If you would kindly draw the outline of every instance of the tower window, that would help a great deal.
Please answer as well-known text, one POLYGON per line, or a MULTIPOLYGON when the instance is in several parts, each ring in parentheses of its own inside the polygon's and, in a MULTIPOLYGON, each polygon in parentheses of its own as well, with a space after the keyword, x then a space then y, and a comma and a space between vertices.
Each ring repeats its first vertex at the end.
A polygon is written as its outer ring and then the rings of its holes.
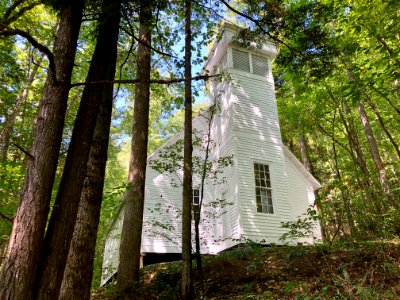
POLYGON ((272 214, 274 213, 272 198, 272 190, 270 177, 269 166, 264 164, 254 163, 255 187, 256 196, 257 212, 272 214))
POLYGON ((264 77, 268 75, 268 59, 267 59, 263 57, 252 54, 252 61, 253 73, 264 77))
POLYGON ((235 49, 232 49, 233 63, 233 68, 239 70, 247 72, 250 72, 250 66, 249 53, 235 49))
POLYGON ((233 68, 242 71, 265 77, 268 76, 269 72, 268 59, 264 57, 236 49, 232 48, 232 52, 233 68))

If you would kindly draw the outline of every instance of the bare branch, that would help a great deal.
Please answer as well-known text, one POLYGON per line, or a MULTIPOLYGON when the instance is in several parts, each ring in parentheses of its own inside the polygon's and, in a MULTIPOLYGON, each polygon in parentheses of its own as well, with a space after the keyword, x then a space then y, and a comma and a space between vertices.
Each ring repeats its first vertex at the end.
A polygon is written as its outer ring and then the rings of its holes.
POLYGON ((20 150, 30 158, 33 159, 34 157, 32 154, 27 151, 17 144, 16 143, 12 143, 14 146, 20 150))
MULTIPOLYGON (((170 84, 184 82, 189 81, 208 80, 208 79, 220 76, 220 74, 216 74, 214 75, 203 75, 197 76, 190 78, 183 78, 161 79, 152 79, 148 82, 150 83, 161 84, 170 84)), ((135 84, 139 82, 139 79, 122 79, 118 80, 103 80, 92 82, 88 82, 72 83, 69 87, 74 87, 78 86, 94 84, 135 84)))
POLYGON ((124 10, 123 13, 129 27, 130 31, 129 31, 122 27, 121 28, 124 32, 130 36, 139 43, 149 48, 158 54, 170 57, 176 58, 176 57, 172 55, 161 51, 145 43, 141 40, 139 39, 133 34, 134 30, 129 20, 129 18, 126 14, 124 10))
POLYGON ((275 36, 272 35, 266 30, 264 28, 260 23, 259 21, 237 10, 228 4, 225 0, 221 0, 221 2, 225 4, 226 7, 235 13, 249 20, 255 24, 262 32, 275 41, 281 44, 286 46, 289 50, 293 52, 292 48, 280 39, 275 36))
POLYGON ((19 29, 16 29, 4 27, 0 29, 0 35, 7 36, 19 35, 23 37, 29 41, 32 45, 33 46, 46 55, 49 61, 49 64, 50 70, 54 75, 56 74, 55 69, 54 55, 53 54, 49 49, 49 48, 39 42, 27 32, 19 29))
POLYGON ((8 25, 14 22, 19 18, 26 12, 32 9, 41 3, 39 2, 35 2, 27 6, 22 8, 11 17, 10 17, 12 12, 19 4, 24 2, 24 0, 19 0, 21 1, 16 1, 7 11, 4 16, 4 21, 1 23, 4 25, 8 25))
POLYGON ((16 8, 19 5, 24 2, 26 1, 24 0, 18 0, 16 1, 10 6, 6 12, 5 11, 4 18, 5 20, 8 19, 11 14, 16 8))
POLYGON ((13 218, 11 218, 7 216, 0 212, 0 217, 12 223, 13 223, 13 218))

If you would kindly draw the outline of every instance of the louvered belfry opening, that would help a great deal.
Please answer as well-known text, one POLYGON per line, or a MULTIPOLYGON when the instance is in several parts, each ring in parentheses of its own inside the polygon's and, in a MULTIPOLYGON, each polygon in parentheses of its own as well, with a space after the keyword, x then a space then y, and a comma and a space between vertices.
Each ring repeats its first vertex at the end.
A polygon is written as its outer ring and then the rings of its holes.
POLYGON ((257 75, 263 76, 263 77, 267 76, 269 71, 268 66, 268 59, 265 58, 257 55, 252 54, 252 65, 253 73, 257 75))
POLYGON ((233 68, 242 71, 255 74, 264 77, 268 76, 269 71, 268 60, 267 58, 254 54, 233 48, 232 51, 233 68))
POLYGON ((232 49, 233 67, 235 69, 247 72, 250 72, 250 65, 249 54, 250 53, 235 49, 232 49))

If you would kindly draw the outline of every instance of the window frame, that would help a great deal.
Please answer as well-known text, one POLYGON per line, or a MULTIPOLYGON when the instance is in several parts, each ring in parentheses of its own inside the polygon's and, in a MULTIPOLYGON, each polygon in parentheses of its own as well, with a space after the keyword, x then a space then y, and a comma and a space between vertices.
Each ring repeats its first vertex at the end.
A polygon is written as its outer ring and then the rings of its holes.
POLYGON ((276 207, 274 204, 274 197, 271 172, 271 164, 262 162, 253 161, 254 186, 256 210, 257 213, 271 215, 276 215, 276 207), (263 171, 264 175, 262 178, 259 174, 257 179, 257 171, 259 172, 263 171), (263 197, 266 197, 266 201, 263 201, 263 197), (264 194, 261 194, 261 191, 264 191, 264 194), (262 171, 261 169, 259 166, 262 166, 262 171), (258 166, 256 170, 256 165, 258 166), (269 181, 269 186, 267 185, 269 181))
POLYGON ((271 70, 270 59, 258 53, 254 53, 250 51, 244 49, 240 49, 235 47, 231 47, 230 49, 231 57, 231 68, 236 71, 254 75, 259 77, 266 78, 271 76, 271 70), (249 67, 249 71, 248 71, 241 69, 235 68, 234 59, 234 50, 245 53, 248 55, 249 67), (267 70, 266 75, 262 75, 255 73, 254 74, 253 66, 254 68, 253 61, 253 56, 255 56, 259 58, 262 58, 266 60, 266 64, 267 70))
POLYGON ((200 189, 196 188, 193 188, 192 191, 192 205, 193 207, 197 206, 196 207, 200 206, 200 189), (197 198, 197 204, 195 200, 195 199, 197 198), (196 193, 197 190, 197 195, 195 195, 196 193))

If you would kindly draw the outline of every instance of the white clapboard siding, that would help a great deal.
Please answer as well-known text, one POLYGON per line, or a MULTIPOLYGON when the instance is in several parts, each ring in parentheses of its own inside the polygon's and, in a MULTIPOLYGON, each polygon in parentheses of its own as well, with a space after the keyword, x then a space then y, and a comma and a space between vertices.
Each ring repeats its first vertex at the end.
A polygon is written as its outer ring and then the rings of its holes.
MULTIPOLYGON (((308 208, 313 207, 315 198, 314 190, 318 188, 319 184, 305 169, 293 154, 285 147, 284 149, 285 155, 285 168, 290 184, 287 189, 291 205, 292 211, 291 213, 293 222, 298 219, 306 217, 305 214, 308 208)), ((321 239, 321 229, 319 223, 315 223, 315 227, 312 236, 298 240, 298 242, 307 243, 312 243, 321 239)))
POLYGON ((101 285, 105 284, 117 271, 119 262, 119 256, 120 240, 122 227, 123 210, 121 206, 117 215, 110 227, 106 237, 106 241, 105 246, 103 257, 102 272, 101 285))
POLYGON ((243 236, 257 241, 278 242, 281 235, 286 232, 281 226, 281 222, 292 220, 292 210, 287 191, 288 179, 285 170, 285 161, 281 139, 278 115, 273 83, 267 71, 264 77, 237 70, 231 70, 232 80, 235 84, 232 89, 235 126, 234 132, 236 147, 237 179, 239 192, 238 197, 239 202, 243 236), (257 212, 254 175, 254 166, 255 162, 269 165, 272 187, 272 198, 274 210, 274 214, 261 213, 257 212))

